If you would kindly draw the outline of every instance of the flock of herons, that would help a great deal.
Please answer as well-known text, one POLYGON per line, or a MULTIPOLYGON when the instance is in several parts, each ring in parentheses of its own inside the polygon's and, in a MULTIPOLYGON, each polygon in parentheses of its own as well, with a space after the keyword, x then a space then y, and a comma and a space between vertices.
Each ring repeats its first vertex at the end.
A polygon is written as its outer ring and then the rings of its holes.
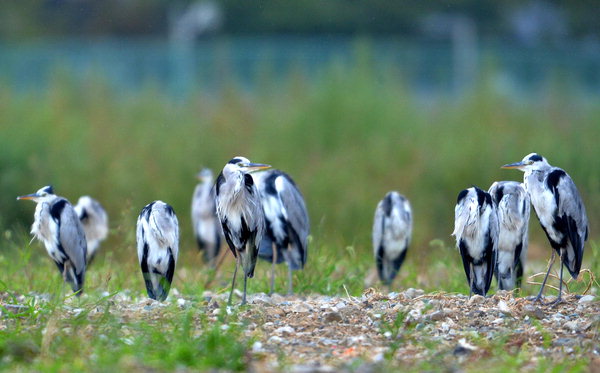
MULTIPOLYGON (((519 162, 501 166, 524 171, 524 183, 509 181, 494 182, 487 192, 476 187, 465 189, 459 193, 455 210, 455 227, 453 233, 462 258, 470 292, 485 296, 495 274, 500 289, 507 290, 520 286, 527 252, 530 203, 534 209, 553 249, 552 258, 540 290, 535 300, 539 302, 557 252, 561 261, 559 294, 554 302, 561 302, 563 267, 567 268, 573 278, 577 278, 581 267, 585 241, 588 237, 588 224, 585 209, 574 182, 564 170, 552 166, 540 155, 532 153, 519 162)), ((231 304, 238 268, 243 269, 244 285, 242 304, 246 303, 247 279, 253 277, 258 257, 272 262, 271 293, 274 287, 274 268, 276 263, 287 262, 289 292, 292 293, 292 271, 302 269, 306 263, 309 231, 309 218, 302 194, 290 176, 265 164, 251 163, 247 158, 237 156, 228 162, 214 182, 212 172, 206 168, 199 173, 200 182, 194 191, 191 213, 196 240, 207 262, 216 265, 223 236, 236 260, 229 298, 231 304)), ((37 205, 31 233, 45 244, 46 250, 56 264, 64 279, 77 294, 81 294, 86 270, 102 241, 108 233, 108 218, 100 203, 89 197, 81 197, 74 208, 65 198, 55 195, 51 186, 46 186, 33 194, 17 197, 35 201, 37 205)), ((138 218, 136 235, 139 262, 149 297, 161 301, 167 298, 177 262, 179 234, 178 220, 172 207, 161 201, 154 201, 143 208, 138 218)), ((402 265, 411 239, 412 227, 412 213, 408 199, 393 190, 377 205, 372 234, 375 260, 380 279, 386 284, 391 284, 402 265)))

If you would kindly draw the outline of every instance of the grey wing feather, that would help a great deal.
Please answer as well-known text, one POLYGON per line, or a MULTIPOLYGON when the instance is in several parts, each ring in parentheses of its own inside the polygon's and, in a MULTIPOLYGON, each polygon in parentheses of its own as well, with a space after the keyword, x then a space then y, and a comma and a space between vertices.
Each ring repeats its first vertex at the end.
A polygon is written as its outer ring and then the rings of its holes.
MULTIPOLYGON (((296 268, 302 268, 306 262, 308 252, 307 248, 308 244, 308 238, 310 227, 309 218, 305 203, 302 195, 295 185, 283 176, 285 186, 279 193, 279 197, 281 200, 287 214, 287 218, 292 228, 296 233, 300 242, 300 247, 297 248, 296 255, 299 260, 292 260, 289 262, 293 269, 296 268)), ((293 245, 293 239, 289 242, 293 245)))
POLYGON ((192 224, 195 230, 198 225, 199 220, 201 212, 200 213, 201 207, 201 199, 202 185, 198 184, 195 188, 193 195, 191 206, 191 214, 192 224))
POLYGON ((78 274, 83 270, 85 270, 85 266, 87 251, 87 246, 84 232, 78 217, 70 204, 67 204, 61 213, 60 236, 60 242, 65 252, 72 262, 78 274))
POLYGON ((565 214, 573 218, 577 224, 578 232, 577 232, 581 237, 585 237, 588 227, 588 222, 585 209, 579 193, 572 179, 567 174, 567 177, 562 177, 557 185, 557 189, 560 197, 558 209, 559 216, 565 214))
POLYGON ((285 186, 283 190, 279 192, 282 203, 287 213, 287 217, 292 227, 297 233, 302 241, 305 250, 306 247, 308 234, 310 229, 309 218, 303 196, 297 188, 285 178, 285 186))
POLYGON ((152 230, 150 233, 154 235, 157 241, 165 247, 171 247, 175 261, 177 261, 178 255, 179 230, 177 216, 173 213, 172 215, 167 212, 169 208, 167 204, 157 202, 152 212, 149 224, 152 230))
POLYGON ((376 255, 378 254, 378 250, 381 245, 382 240, 383 236, 383 222, 384 216, 383 201, 380 201, 376 208, 373 226, 372 233, 372 238, 374 253, 376 255))

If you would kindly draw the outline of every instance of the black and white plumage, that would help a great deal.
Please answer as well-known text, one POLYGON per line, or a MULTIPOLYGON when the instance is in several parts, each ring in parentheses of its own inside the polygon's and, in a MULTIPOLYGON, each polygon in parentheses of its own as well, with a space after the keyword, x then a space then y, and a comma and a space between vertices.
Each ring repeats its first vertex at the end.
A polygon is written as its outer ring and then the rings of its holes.
POLYGON ((373 247, 376 264, 379 276, 382 282, 387 285, 391 284, 396 276, 405 258, 407 250, 411 240, 412 230, 412 212, 409 201, 402 195, 395 191, 391 191, 378 203, 375 213, 372 234, 373 247))
POLYGON ((198 175, 200 182, 195 188, 192 200, 191 211, 191 217, 194 233, 198 246, 199 250, 203 252, 204 260, 214 266, 216 265, 216 258, 218 257, 220 250, 222 230, 216 212, 214 178, 211 169, 205 168, 198 175))
POLYGON ((177 218, 173 209, 170 205, 161 201, 154 201, 143 208, 138 218, 136 236, 138 257, 149 298, 162 301, 167 298, 172 282, 178 256, 179 230, 177 218))
POLYGON ((108 215, 100 203, 96 200, 88 196, 81 196, 74 208, 81 222, 84 230, 87 243, 87 265, 89 266, 96 254, 100 244, 108 235, 108 215))
POLYGON ((511 290, 520 286, 528 251, 528 229, 530 213, 530 199, 523 184, 518 182, 510 181, 502 181, 493 183, 488 191, 496 207, 499 225, 498 247, 495 273, 500 290, 511 290))
POLYGON ((455 209, 455 226, 453 234, 456 239, 456 243, 461 255, 466 276, 470 286, 470 292, 485 296, 490 287, 495 267, 498 239, 498 223, 496 211, 490 195, 486 192, 476 187, 472 187, 459 192, 455 209))
POLYGON ((262 205, 265 215, 266 229, 259 250, 259 257, 268 261, 272 262, 271 287, 271 294, 274 290, 274 264, 285 261, 288 266, 288 294, 293 293, 292 278, 292 271, 303 269, 307 260, 308 240, 310 229, 309 217, 303 196, 292 178, 287 174, 279 170, 274 169, 259 173, 253 176, 261 196, 262 205))
MULTIPOLYGON (((560 281, 559 292, 556 302, 561 301, 563 266, 566 266, 572 277, 576 279, 580 271, 584 250, 584 244, 588 237, 588 221, 585 208, 578 190, 570 176, 560 168, 551 166, 545 158, 535 153, 531 153, 520 162, 505 165, 501 168, 518 169, 524 172, 524 184, 541 225, 545 232, 553 248, 559 255, 561 259, 560 281)), ((536 300, 540 300, 542 295, 545 284, 552 265, 551 263, 536 300)))
POLYGON ((269 168, 269 165, 251 163, 248 159, 239 156, 230 160, 225 166, 215 182, 217 214, 220 220, 225 238, 236 260, 236 264, 228 303, 231 303, 238 268, 240 264, 244 272, 244 288, 242 304, 246 304, 246 297, 247 279, 253 277, 257 259, 259 247, 264 233, 265 221, 260 195, 250 173, 259 170, 269 168))
POLYGON ((54 261, 63 277, 77 295, 81 294, 85 278, 87 249, 84 231, 75 211, 67 199, 55 195, 52 186, 45 186, 33 194, 17 197, 18 200, 32 200, 37 203, 31 233, 39 240, 43 242, 48 253, 54 261))

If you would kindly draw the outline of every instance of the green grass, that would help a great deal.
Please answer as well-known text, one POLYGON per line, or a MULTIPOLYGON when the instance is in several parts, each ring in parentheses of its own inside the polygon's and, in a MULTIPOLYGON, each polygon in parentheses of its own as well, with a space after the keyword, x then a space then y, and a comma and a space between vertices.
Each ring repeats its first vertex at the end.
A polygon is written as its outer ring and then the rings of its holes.
MULTIPOLYGON (((233 85, 217 93, 199 92, 184 102, 175 102, 151 87, 136 96, 115 95, 98 79, 79 85, 60 75, 48 92, 23 95, 0 87, 0 288, 8 302, 27 305, 16 314, 4 311, 0 324, 0 369, 15 371, 151 370, 208 369, 245 370, 252 339, 243 336, 243 320, 223 313, 218 323, 207 322, 203 291, 227 292, 233 265, 230 254, 217 277, 204 267, 193 243, 188 209, 196 173, 203 165, 218 170, 235 154, 279 167, 292 175, 306 197, 312 224, 312 238, 306 270, 294 274, 295 290, 301 294, 359 295, 366 288, 365 280, 373 269, 370 238, 374 207, 387 191, 397 189, 411 200, 415 216, 414 239, 401 273, 391 290, 413 287, 434 291, 469 293, 460 261, 451 236, 455 198, 459 191, 474 184, 484 188, 501 179, 521 180, 522 174, 498 169, 535 150, 571 174, 583 196, 590 220, 590 239, 583 266, 600 276, 600 253, 597 246, 600 212, 600 146, 600 101, 582 103, 560 87, 550 90, 547 96, 522 103, 495 93, 486 77, 467 97, 439 99, 428 103, 414 101, 400 78, 388 70, 375 70, 366 58, 354 66, 335 65, 309 83, 297 73, 284 82, 265 81, 255 93, 243 93, 233 85), (38 242, 29 243, 28 228, 33 218, 34 204, 14 201, 17 195, 30 193, 47 184, 53 184, 57 192, 73 201, 85 193, 99 199, 109 211, 111 233, 87 275, 85 290, 89 297, 70 299, 55 268, 38 242), (127 288, 135 299, 146 296, 135 252, 135 220, 142 206, 157 198, 173 204, 181 225, 180 257, 173 285, 193 306, 183 309, 171 302, 154 318, 123 318, 112 312, 113 295, 127 288), (83 311, 76 318, 62 319, 64 302, 83 311), (34 294, 48 294, 49 301, 38 301, 34 294)), ((534 216, 531 221, 531 252, 537 271, 549 255, 549 247, 534 216)), ((490 345, 491 356, 483 361, 502 368, 519 367, 524 353, 506 353, 497 345, 490 345)), ((270 264, 261 261, 248 292, 268 292, 270 264)), ((278 267, 277 291, 285 293, 285 267, 278 267)), ((538 370, 551 370, 556 362, 540 357, 538 370)), ((440 360, 423 363, 421 369, 439 369, 440 360)), ((397 335, 402 335, 402 325, 387 326, 397 335)), ((536 291, 529 285, 523 294, 536 291)))

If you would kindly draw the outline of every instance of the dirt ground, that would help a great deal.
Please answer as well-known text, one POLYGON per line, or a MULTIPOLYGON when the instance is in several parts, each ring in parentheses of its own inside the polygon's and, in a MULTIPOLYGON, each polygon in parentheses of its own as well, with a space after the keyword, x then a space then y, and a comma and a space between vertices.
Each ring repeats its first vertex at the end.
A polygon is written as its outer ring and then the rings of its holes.
MULTIPOLYGON (((415 288, 398 293, 383 294, 369 288, 361 297, 312 295, 308 296, 287 296, 259 294, 250 295, 248 305, 239 309, 236 326, 243 325, 243 334, 254 341, 248 357, 249 367, 254 371, 271 371, 312 372, 349 371, 373 372, 390 365, 421 370, 425 361, 429 364, 426 369, 440 368, 460 371, 467 367, 484 367, 485 362, 502 362, 508 357, 518 355, 518 369, 535 370, 541 357, 554 361, 576 360, 583 357, 590 361, 590 370, 600 365, 600 302, 597 296, 566 296, 563 302, 555 306, 537 304, 524 298, 514 298, 511 293, 502 291, 488 298, 442 293, 427 294, 415 288)), ((160 319, 168 316, 166 304, 153 301, 131 299, 125 292, 114 295, 111 310, 126 323, 134 319, 160 319)), ((169 297, 181 308, 194 309, 217 323, 224 311, 231 312, 226 306, 226 294, 217 295, 207 292, 195 300, 175 293, 169 297)), ((63 318, 76 316, 82 310, 65 304, 63 318)), ((93 318, 105 311, 100 309, 89 312, 88 317, 93 318)), ((16 306, 3 303, 7 310, 16 306)), ((229 328, 226 323, 220 328, 229 328)))
POLYGON ((291 297, 256 295, 250 299, 251 307, 241 313, 241 317, 251 320, 246 333, 256 338, 253 351, 259 361, 258 370, 276 370, 279 364, 291 364, 294 371, 336 371, 341 368, 354 368, 353 361, 362 366, 361 371, 371 371, 386 359, 400 366, 417 367, 422 361, 431 361, 431 366, 458 367, 465 362, 491 358, 498 354, 517 354, 523 348, 529 349, 529 360, 521 366, 536 369, 536 360, 540 355, 552 359, 566 359, 586 356, 596 363, 600 363, 600 303, 595 296, 567 296, 564 302, 552 307, 533 303, 525 298, 514 298, 510 292, 503 292, 487 298, 452 294, 426 294, 421 290, 409 289, 401 293, 382 294, 370 288, 360 297, 333 297, 323 296, 291 297))

